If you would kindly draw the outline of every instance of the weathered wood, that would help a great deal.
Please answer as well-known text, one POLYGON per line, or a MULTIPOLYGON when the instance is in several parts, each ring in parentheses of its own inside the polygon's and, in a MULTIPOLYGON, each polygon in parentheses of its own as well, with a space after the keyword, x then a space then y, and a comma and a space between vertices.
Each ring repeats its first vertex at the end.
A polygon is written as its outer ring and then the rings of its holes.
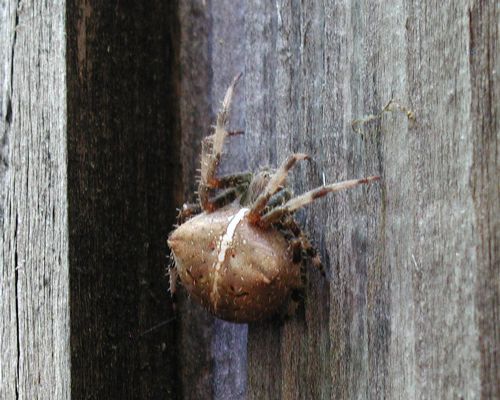
POLYGON ((68 67, 68 177, 71 302, 71 356, 72 398, 111 398, 130 399, 173 398, 177 395, 175 360, 175 323, 166 323, 173 315, 168 293, 166 237, 175 218, 175 207, 178 190, 180 136, 177 123, 178 105, 177 71, 176 67, 178 26, 175 15, 175 2, 154 1, 146 2, 106 2, 80 0, 67 3, 68 67))
MULTIPOLYGON (((500 396, 500 313, 500 255, 499 146, 498 9, 493 2, 391 2, 360 1, 320 2, 279 1, 272 3, 257 0, 239 3, 244 13, 244 32, 232 25, 239 18, 235 6, 214 10, 208 1, 205 30, 208 40, 204 64, 214 77, 225 76, 234 59, 244 53, 245 134, 242 148, 252 169, 267 163, 276 165, 294 150, 310 153, 315 161, 295 168, 292 179, 297 193, 329 181, 380 174, 383 178, 380 184, 357 189, 318 201, 301 214, 304 224, 319 247, 328 270, 329 282, 310 270, 303 308, 290 322, 270 321, 248 327, 248 399, 394 398, 495 398, 500 396), (415 112, 416 121, 409 120, 403 111, 389 112, 359 127, 361 134, 351 128, 352 120, 380 111, 391 98, 415 112), (232 27, 232 41, 225 44, 225 53, 212 52, 214 32, 223 28, 232 27)), ((196 48, 188 60, 196 60, 196 48)), ((188 40, 200 43, 194 35, 188 40)))
MULTIPOLYGON (((211 77, 208 65, 210 56, 208 42, 210 22, 206 7, 201 1, 179 1, 180 41, 179 52, 181 73, 180 78, 179 114, 181 137, 182 186, 177 207, 181 206, 184 201, 194 201, 193 193, 196 189, 196 178, 199 165, 198 155, 201 149, 200 141, 207 129, 206 122, 211 118, 211 106, 207 95, 211 77)), ((177 290, 178 335, 177 348, 179 353, 178 360, 178 371, 181 399, 196 399, 211 395, 213 391, 212 385, 213 379, 211 344, 213 337, 213 319, 200 307, 192 307, 182 291, 177 290)))
POLYGON ((70 399, 69 308, 67 202, 66 189, 66 110, 64 9, 58 1, 35 1, 28 4, 8 0, 0 3, 0 118, 0 359, 0 399, 33 399, 37 398, 70 399))
POLYGON ((500 80, 498 73, 500 66, 500 29, 499 25, 500 9, 492 3, 478 1, 469 11, 468 25, 470 29, 469 46, 469 63, 471 79, 471 100, 470 113, 473 154, 471 174, 471 188, 474 207, 474 226, 477 276, 474 291, 475 312, 477 316, 476 323, 479 337, 481 398, 500 398, 500 186, 499 182, 500 162, 499 134, 500 130, 500 80))
MULTIPOLYGON (((311 271, 305 302, 305 316, 278 327, 268 324, 249 328, 249 398, 366 398, 370 397, 417 398, 498 397, 499 377, 498 365, 499 331, 498 178, 498 101, 499 84, 495 74, 498 34, 498 18, 495 7, 483 2, 469 10, 466 3, 399 2, 385 5, 372 1, 328 3, 277 2, 276 20, 257 39, 246 63, 259 71, 277 71, 270 79, 264 72, 248 80, 246 97, 264 99, 269 96, 276 109, 275 134, 278 139, 279 161, 290 151, 299 150, 312 154, 317 164, 295 174, 298 192, 321 183, 323 172, 329 181, 378 173, 384 178, 381 184, 329 198, 308 209, 306 223, 330 269, 330 288, 311 271), (403 113, 392 113, 363 127, 363 136, 350 129, 352 119, 381 109, 392 96, 415 111, 417 121, 411 124, 403 113), (276 41, 278 60, 265 56, 267 64, 261 67, 262 43, 276 41), (262 96, 264 82, 269 93, 262 96)), ((258 21, 273 21, 256 3, 249 6, 258 21)), ((267 118, 267 114, 247 115, 247 128, 267 118)), ((257 155, 260 143, 247 146, 257 155)))

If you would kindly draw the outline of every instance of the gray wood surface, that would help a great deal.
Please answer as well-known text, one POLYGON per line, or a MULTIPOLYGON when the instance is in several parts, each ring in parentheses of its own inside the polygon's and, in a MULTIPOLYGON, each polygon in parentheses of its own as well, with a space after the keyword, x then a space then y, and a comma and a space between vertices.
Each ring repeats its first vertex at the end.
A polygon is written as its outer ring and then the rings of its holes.
MULTIPOLYGON (((421 398, 498 398, 500 394, 500 294, 499 97, 498 67, 499 17, 496 2, 478 1, 319 2, 277 1, 224 2, 225 8, 201 0, 181 2, 187 8, 198 10, 197 31, 182 37, 181 47, 193 52, 181 62, 184 82, 195 82, 199 70, 204 80, 196 94, 201 119, 211 115, 220 98, 220 80, 228 81, 236 66, 244 61, 243 99, 245 134, 237 151, 240 162, 254 169, 263 164, 276 165, 293 151, 310 153, 315 161, 295 168, 291 181, 296 192, 328 182, 380 173, 381 183, 322 199, 299 214, 302 221, 319 248, 328 270, 328 282, 310 270, 303 309, 289 322, 272 321, 248 326, 248 399, 421 398), (401 111, 388 112, 353 131, 351 121, 380 111, 392 98, 415 113, 414 122, 401 111), (201 65, 193 65, 199 53, 201 65), (230 39, 219 34, 230 31, 230 39)), ((185 182, 192 180, 194 149, 185 162, 185 182)), ((183 14, 180 25, 186 27, 193 21, 192 15, 183 14)), ((183 129, 182 133, 192 144, 193 134, 183 129)), ((189 99, 194 105, 193 92, 181 93, 189 99)), ((218 333, 209 322, 211 338, 218 333)))
POLYGON ((68 242, 66 180, 66 110, 64 8, 57 2, 34 1, 31 5, 9 0, 0 3, 0 97, 1 109, 0 116, 0 375, 0 399, 34 399, 39 398, 70 399, 68 242))

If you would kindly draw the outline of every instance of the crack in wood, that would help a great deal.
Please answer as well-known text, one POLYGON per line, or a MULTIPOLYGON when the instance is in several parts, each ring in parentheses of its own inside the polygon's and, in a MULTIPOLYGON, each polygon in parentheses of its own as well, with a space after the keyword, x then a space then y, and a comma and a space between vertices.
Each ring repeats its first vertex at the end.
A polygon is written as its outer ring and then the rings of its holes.
POLYGON ((16 335, 17 346, 16 351, 17 360, 16 369, 16 378, 15 387, 16 399, 20 398, 19 397, 20 373, 21 347, 20 342, 19 299, 19 277, 18 254, 18 213, 16 212, 14 232, 13 243, 14 241, 14 280, 15 302, 16 335))

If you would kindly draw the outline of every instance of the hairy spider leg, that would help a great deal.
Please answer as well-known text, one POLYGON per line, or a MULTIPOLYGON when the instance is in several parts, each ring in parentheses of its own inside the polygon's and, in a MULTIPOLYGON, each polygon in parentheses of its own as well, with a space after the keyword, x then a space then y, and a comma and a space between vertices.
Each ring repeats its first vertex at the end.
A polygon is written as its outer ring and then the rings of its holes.
POLYGON ((211 209, 209 211, 216 210, 223 207, 237 198, 235 197, 241 196, 248 189, 249 185, 252 180, 253 174, 249 172, 238 173, 224 176, 217 178, 216 186, 214 187, 205 186, 207 194, 210 195, 210 192, 215 189, 228 189, 216 195, 208 197, 211 209))
POLYGON ((240 130, 238 131, 227 131, 227 136, 233 136, 242 135, 246 132, 240 130))
POLYGON ((351 180, 341 182, 327 185, 316 188, 303 194, 291 199, 285 204, 270 211, 261 218, 260 225, 263 227, 267 227, 271 224, 277 221, 284 215, 288 213, 291 213, 300 208, 329 193, 352 188, 361 184, 367 184, 380 179, 379 175, 366 178, 351 180))
POLYGON ((309 259, 314 267, 319 270, 322 276, 326 276, 324 267, 322 263, 321 259, 316 249, 311 242, 307 236, 302 230, 292 215, 288 215, 288 216, 280 221, 280 222, 284 227, 292 232, 296 238, 294 241, 297 241, 301 251, 300 257, 309 259))
POLYGON ((215 205, 210 200, 210 189, 218 188, 218 180, 215 175, 218 166, 220 162, 225 138, 230 134, 226 128, 231 102, 233 95, 234 89, 242 74, 240 73, 235 77, 227 90, 220 110, 217 116, 215 129, 215 133, 202 142, 201 175, 198 192, 200 203, 203 209, 210 212, 216 209, 215 205))
MULTIPOLYGON (((230 175, 220 178, 220 183, 218 188, 228 188, 210 199, 210 201, 216 209, 221 208, 233 201, 247 189, 252 177, 252 173, 242 173, 240 174, 230 175)), ((177 226, 178 226, 204 210, 199 203, 184 203, 177 216, 177 226)))
MULTIPOLYGON (((316 249, 291 214, 285 218, 280 219, 279 226, 285 229, 284 235, 290 240, 293 252, 294 262, 299 262, 305 259, 310 260, 313 266, 318 269, 322 276, 326 276, 324 267, 316 249), (292 235, 285 233, 289 231, 292 235)), ((263 212, 266 213, 277 207, 281 206, 292 198, 292 194, 288 187, 280 190, 270 198, 263 212)))
POLYGON ((267 203, 266 206, 263 211, 265 213, 274 208, 282 205, 292 198, 292 192, 287 188, 283 188, 273 195, 271 197, 267 203))
POLYGON ((215 209, 219 209, 231 203, 232 202, 245 191, 248 186, 249 185, 241 184, 234 187, 231 187, 225 190, 218 194, 214 197, 210 199, 210 201, 215 209))
POLYGON ((177 216, 177 226, 180 225, 194 216, 202 212, 202 209, 199 203, 184 203, 177 216))
POLYGON ((228 188, 236 188, 241 186, 248 187, 252 179, 253 174, 249 172, 241 172, 243 173, 238 173, 224 176, 217 179, 217 184, 216 188, 221 188, 219 189, 228 188))
POLYGON ((272 196, 281 189, 285 182, 289 170, 295 165, 297 161, 309 159, 308 155, 301 153, 296 153, 289 156, 288 158, 271 177, 263 191, 257 198, 251 207, 247 217, 250 222, 254 224, 258 224, 261 218, 261 212, 265 209, 268 202, 271 197, 272 196))
POLYGON ((172 264, 168 270, 169 284, 169 289, 171 296, 174 300, 173 299, 174 307, 175 307, 176 300, 175 296, 176 292, 176 287, 178 276, 178 272, 174 262, 172 260, 172 264))

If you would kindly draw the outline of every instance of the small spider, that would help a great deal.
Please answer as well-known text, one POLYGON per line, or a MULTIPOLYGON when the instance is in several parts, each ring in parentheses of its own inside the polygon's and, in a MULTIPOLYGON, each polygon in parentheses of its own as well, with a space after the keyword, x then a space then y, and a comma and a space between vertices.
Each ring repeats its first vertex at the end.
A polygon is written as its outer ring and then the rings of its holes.
POLYGON ((370 177, 321 186, 294 198, 286 185, 287 174, 297 161, 309 159, 306 154, 293 154, 274 172, 265 169, 256 174, 244 173, 220 177, 216 174, 226 137, 232 135, 226 128, 233 91, 242 74, 238 74, 228 88, 216 120, 215 133, 203 139, 201 157, 201 176, 198 189, 199 204, 184 204, 179 214, 179 225, 169 236, 168 241, 175 263, 170 269, 171 289, 173 294, 178 275, 192 298, 218 317, 225 320, 243 323, 265 319, 284 309, 293 292, 302 289, 303 263, 308 259, 323 272, 319 256, 293 217, 294 211, 329 193, 350 188, 379 179, 379 177, 370 177))

